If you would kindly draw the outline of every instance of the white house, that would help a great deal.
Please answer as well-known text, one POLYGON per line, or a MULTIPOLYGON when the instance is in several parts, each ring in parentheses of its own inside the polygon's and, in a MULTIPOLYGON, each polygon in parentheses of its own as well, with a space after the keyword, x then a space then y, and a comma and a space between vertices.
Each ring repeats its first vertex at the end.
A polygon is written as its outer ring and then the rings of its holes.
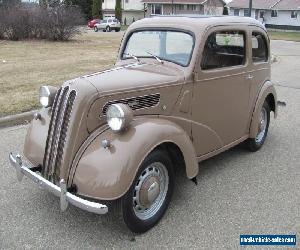
MULTIPOLYGON (((144 4, 140 1, 142 0, 123 0, 121 1, 122 11, 122 22, 125 23, 125 18, 126 20, 126 24, 130 24, 134 21, 144 18, 145 13, 144 10, 144 4)), ((110 16, 114 16, 115 14, 115 5, 116 1, 114 0, 102 0, 102 6, 103 16, 105 17, 110 16)))
MULTIPOLYGON (((300 30, 300 0, 253 0, 252 11, 252 17, 264 23, 267 28, 273 28, 289 30, 300 30)), ((234 0, 226 5, 230 8, 230 15, 243 16, 249 16, 249 0, 234 0)))
POLYGON ((147 16, 154 15, 165 15, 178 14, 176 15, 185 14, 195 15, 199 14, 204 15, 202 14, 213 15, 222 15, 225 3, 224 1, 220 0, 142 0, 143 3, 147 4, 147 16))

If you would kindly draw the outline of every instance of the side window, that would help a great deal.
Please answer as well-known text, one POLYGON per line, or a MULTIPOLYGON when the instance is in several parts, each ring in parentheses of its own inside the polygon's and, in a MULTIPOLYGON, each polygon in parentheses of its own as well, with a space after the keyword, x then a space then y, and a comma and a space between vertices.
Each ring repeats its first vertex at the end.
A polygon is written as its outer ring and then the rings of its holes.
POLYGON ((240 9, 239 11, 239 9, 234 9, 234 16, 239 16, 240 9))
POLYGON ((277 10, 272 10, 271 13, 271 17, 277 17, 278 15, 277 10))
POLYGON ((210 34, 206 42, 202 56, 201 69, 206 70, 220 68, 242 65, 245 63, 245 33, 241 31, 218 31, 210 34))
POLYGON ((253 62, 264 62, 268 61, 268 49, 267 42, 265 38, 262 34, 257 32, 253 32, 252 35, 252 58, 253 62))

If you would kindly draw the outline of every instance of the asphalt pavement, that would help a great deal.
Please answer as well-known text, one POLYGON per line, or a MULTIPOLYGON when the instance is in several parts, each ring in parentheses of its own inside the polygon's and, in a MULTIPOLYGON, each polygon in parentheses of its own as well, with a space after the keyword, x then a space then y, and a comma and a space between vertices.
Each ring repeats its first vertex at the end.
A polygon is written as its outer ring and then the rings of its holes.
MULTIPOLYGON (((26 178, 19 184, 16 178, 15 172, 8 164, 8 152, 22 151, 27 126, 10 127, 0 130, 0 249, 102 249, 106 248, 125 249, 189 248, 194 249, 239 249, 239 234, 297 234, 298 240, 297 247, 287 249, 300 249, 300 129, 300 43, 280 41, 272 41, 272 53, 279 55, 279 61, 272 66, 272 79, 277 85, 278 99, 287 103, 287 107, 280 107, 277 120, 272 119, 267 140, 264 146, 259 152, 251 153, 239 146, 201 163, 197 186, 184 177, 184 172, 177 174, 176 187, 170 207, 160 223, 147 233, 140 235, 135 235, 129 232, 117 214, 101 216, 89 213, 70 206, 66 213, 59 210, 59 200, 55 197, 38 187, 26 178)), ((285 249, 281 247, 242 247, 242 249, 285 249)))

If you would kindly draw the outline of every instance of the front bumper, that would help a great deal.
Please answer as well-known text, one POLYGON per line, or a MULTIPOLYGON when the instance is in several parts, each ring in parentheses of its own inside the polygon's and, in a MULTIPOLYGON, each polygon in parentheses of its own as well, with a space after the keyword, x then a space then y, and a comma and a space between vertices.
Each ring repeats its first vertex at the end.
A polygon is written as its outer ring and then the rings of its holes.
POLYGON ((25 165, 22 161, 21 155, 14 155, 10 152, 9 159, 11 164, 16 170, 17 177, 20 182, 25 174, 26 176, 40 186, 45 189, 52 193, 56 196, 60 197, 60 202, 61 210, 64 211, 67 209, 69 203, 77 207, 90 212, 98 214, 106 214, 108 211, 108 207, 105 205, 83 199, 67 191, 66 182, 62 179, 60 182, 60 187, 47 180, 30 169, 34 169, 34 166, 25 165))

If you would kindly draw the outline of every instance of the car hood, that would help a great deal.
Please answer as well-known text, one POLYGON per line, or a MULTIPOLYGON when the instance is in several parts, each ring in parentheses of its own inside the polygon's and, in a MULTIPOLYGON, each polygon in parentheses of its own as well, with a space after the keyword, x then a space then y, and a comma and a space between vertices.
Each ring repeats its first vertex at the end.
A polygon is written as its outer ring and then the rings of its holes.
POLYGON ((184 75, 182 71, 163 64, 136 63, 118 67, 112 68, 112 69, 88 75, 81 77, 83 78, 91 83, 98 91, 100 95, 102 95, 119 92, 126 91, 136 90, 156 87, 172 83, 176 83, 184 81, 184 75))

